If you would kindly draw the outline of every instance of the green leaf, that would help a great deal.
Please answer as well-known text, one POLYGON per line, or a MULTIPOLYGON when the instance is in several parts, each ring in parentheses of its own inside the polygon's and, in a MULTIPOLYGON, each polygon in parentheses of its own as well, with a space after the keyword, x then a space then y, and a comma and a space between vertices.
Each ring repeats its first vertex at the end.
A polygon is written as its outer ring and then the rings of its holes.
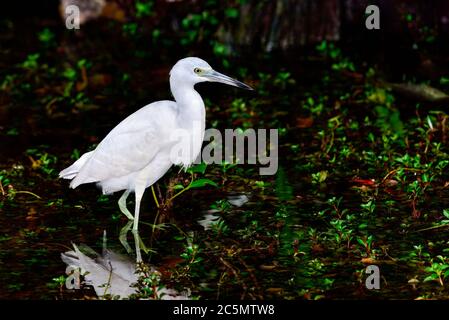
POLYGON ((227 8, 225 11, 225 13, 226 17, 231 18, 237 18, 239 14, 239 11, 235 8, 227 8))
POLYGON ((208 165, 203 162, 201 163, 196 165, 188 168, 187 171, 187 172, 192 173, 199 173, 204 174, 206 170, 207 166, 208 165))
POLYGON ((189 254, 188 256, 186 253, 182 253, 181 252, 180 257, 186 260, 190 259, 189 258, 189 254))
POLYGON ((443 215, 447 218, 449 219, 449 209, 444 209, 443 211, 443 215))
POLYGON ((215 187, 218 187, 218 185, 213 181, 209 179, 207 179, 203 178, 205 179, 200 179, 196 180, 191 183, 190 188, 198 188, 203 187, 207 185, 211 185, 215 187))
POLYGON ((54 33, 50 30, 47 28, 45 28, 45 29, 38 33, 38 37, 41 42, 49 42, 54 39, 54 33))
POLYGON ((135 3, 136 15, 139 18, 141 18, 145 16, 150 16, 152 15, 152 11, 153 3, 151 2, 141 2, 139 1, 135 3))
POLYGON ((439 277, 435 274, 433 274, 429 276, 424 279, 424 282, 427 282, 432 281, 437 279, 439 277))
POLYGON ((178 184, 174 186, 173 189, 176 190, 180 190, 184 189, 184 186, 182 184, 178 184))
POLYGON ((69 80, 75 80, 77 78, 77 74, 76 70, 73 69, 73 68, 69 68, 67 69, 63 72, 63 76, 69 80))
POLYGON ((448 270, 444 273, 443 277, 445 278, 449 277, 449 270, 448 270))
POLYGON ((444 76, 440 78, 440 84, 449 84, 449 79, 448 77, 444 77, 444 76))

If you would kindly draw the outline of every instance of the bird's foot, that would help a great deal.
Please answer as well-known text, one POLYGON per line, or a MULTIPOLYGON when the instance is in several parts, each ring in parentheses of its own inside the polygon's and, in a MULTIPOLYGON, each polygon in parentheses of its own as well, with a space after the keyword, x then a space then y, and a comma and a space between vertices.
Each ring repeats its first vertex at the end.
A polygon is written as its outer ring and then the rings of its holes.
POLYGON ((145 245, 140 236, 138 232, 139 231, 130 227, 133 225, 133 221, 128 221, 128 223, 121 229, 119 237, 119 240, 127 252, 129 254, 133 253, 133 250, 129 244, 127 239, 128 233, 131 231, 133 234, 136 248, 136 252, 137 258, 141 260, 141 257, 140 250, 142 250, 147 254, 150 252, 154 252, 154 251, 150 249, 145 245))
POLYGON ((132 250, 129 244, 128 245, 127 237, 128 233, 130 230, 133 223, 133 221, 128 221, 128 223, 122 228, 120 232, 119 239, 120 242, 123 246, 129 255, 130 254, 132 253, 132 250))

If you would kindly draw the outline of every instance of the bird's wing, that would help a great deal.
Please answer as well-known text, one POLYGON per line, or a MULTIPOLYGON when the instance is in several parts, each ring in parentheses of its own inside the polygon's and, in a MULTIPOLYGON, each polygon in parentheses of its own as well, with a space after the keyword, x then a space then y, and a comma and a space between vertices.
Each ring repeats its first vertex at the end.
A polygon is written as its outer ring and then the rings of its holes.
POLYGON ((176 104, 171 101, 160 101, 149 105, 140 109, 125 119, 114 128, 99 144, 90 158, 81 168, 78 174, 74 179, 71 184, 73 188, 83 183, 96 182, 112 178, 122 177, 142 169, 147 166, 158 152, 162 149, 168 147, 170 140, 170 133, 175 126, 176 120, 176 104))

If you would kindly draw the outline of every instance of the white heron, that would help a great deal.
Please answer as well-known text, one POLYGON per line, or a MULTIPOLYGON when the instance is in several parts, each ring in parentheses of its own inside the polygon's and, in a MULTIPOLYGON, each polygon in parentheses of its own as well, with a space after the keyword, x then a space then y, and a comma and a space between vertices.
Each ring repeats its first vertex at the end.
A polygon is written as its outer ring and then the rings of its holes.
POLYGON ((118 203, 121 212, 133 221, 133 231, 137 232, 139 219, 140 203, 145 190, 159 180, 169 169, 173 164, 179 164, 187 167, 192 164, 200 153, 205 131, 205 107, 202 98, 194 88, 195 84, 206 81, 223 83, 245 89, 252 90, 248 85, 213 70, 209 64, 200 58, 190 57, 179 60, 170 71, 170 88, 175 101, 166 100, 154 102, 138 110, 119 123, 98 145, 95 150, 85 153, 69 167, 60 172, 59 177, 66 179, 73 179, 70 184, 71 189, 83 184, 96 182, 104 194, 125 190, 118 203), (187 141, 192 141, 192 152, 186 157, 175 163, 170 155, 174 142, 172 138, 172 132, 181 129, 189 135, 187 141), (135 193, 135 207, 134 216, 129 212, 126 206, 126 200, 131 191, 135 193))

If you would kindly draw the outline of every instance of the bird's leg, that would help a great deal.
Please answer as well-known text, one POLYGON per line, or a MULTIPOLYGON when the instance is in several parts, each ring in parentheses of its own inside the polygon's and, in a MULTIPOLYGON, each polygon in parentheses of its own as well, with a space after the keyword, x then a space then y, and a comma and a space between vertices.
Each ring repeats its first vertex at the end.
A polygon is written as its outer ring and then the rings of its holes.
POLYGON ((129 195, 130 191, 128 190, 126 190, 123 194, 118 201, 118 203, 120 210, 129 220, 133 220, 134 218, 127 208, 126 205, 126 200, 129 195))
POLYGON ((139 215, 140 209, 140 205, 143 194, 145 190, 145 184, 138 185, 140 184, 136 183, 135 194, 135 210, 133 227, 133 231, 137 231, 138 229, 139 215))
MULTIPOLYGON (((128 221, 126 225, 122 228, 120 232, 119 239, 121 243, 126 250, 128 254, 131 254, 133 251, 131 247, 128 242, 127 237, 128 233, 131 229, 131 227, 133 223, 133 221, 128 221)), ((141 258, 141 250, 142 250, 146 253, 150 252, 151 250, 146 247, 139 235, 138 231, 132 231, 133 234, 135 243, 136 251, 137 262, 142 261, 141 258)))
POLYGON ((133 229, 132 231, 134 236, 136 252, 136 259, 137 263, 142 261, 140 248, 141 240, 138 233, 138 225, 139 219, 140 205, 143 194, 145 190, 145 184, 137 184, 135 191, 135 211, 133 225, 133 229))
POLYGON ((102 253, 103 256, 106 256, 107 248, 107 241, 106 230, 104 230, 103 233, 103 238, 102 253))
POLYGON ((138 231, 133 228, 132 232, 134 236, 135 245, 136 255, 136 263, 142 262, 141 252, 140 245, 142 240, 140 239, 138 231))

